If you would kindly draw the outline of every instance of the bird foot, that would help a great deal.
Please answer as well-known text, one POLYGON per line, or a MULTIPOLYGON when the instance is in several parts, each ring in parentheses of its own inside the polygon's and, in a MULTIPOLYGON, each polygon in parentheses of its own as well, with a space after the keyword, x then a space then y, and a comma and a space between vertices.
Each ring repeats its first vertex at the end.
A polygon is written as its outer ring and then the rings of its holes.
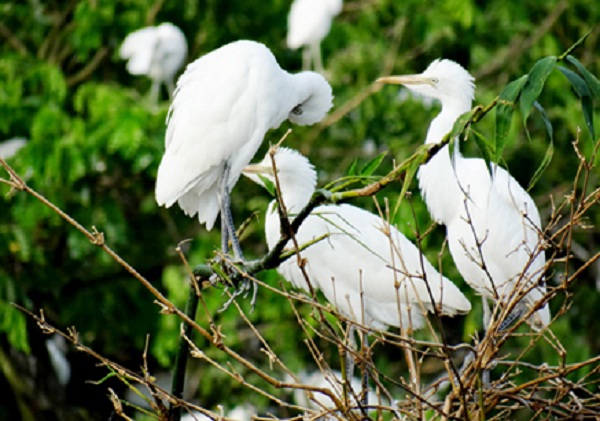
MULTIPOLYGON (((258 289, 258 284, 249 280, 244 279, 241 283, 238 289, 234 290, 230 297, 223 306, 223 307, 217 311, 220 313, 226 310, 236 298, 242 295, 246 299, 252 286, 253 291, 252 298, 250 302, 251 308, 250 312, 253 312, 256 302, 257 295, 258 289)), ((227 288, 225 291, 229 290, 227 288)))
POLYGON ((243 277, 237 286, 228 281, 235 277, 239 278, 244 272, 243 268, 250 263, 242 259, 230 259, 224 256, 217 256, 214 260, 220 267, 222 271, 222 274, 215 273, 209 278, 209 282, 213 285, 220 283, 224 283, 227 284, 223 293, 227 292, 232 287, 234 287, 234 291, 219 312, 225 311, 237 297, 241 295, 245 298, 247 297, 252 286, 251 312, 253 311, 256 303, 258 288, 258 284, 254 282, 246 277, 243 277))

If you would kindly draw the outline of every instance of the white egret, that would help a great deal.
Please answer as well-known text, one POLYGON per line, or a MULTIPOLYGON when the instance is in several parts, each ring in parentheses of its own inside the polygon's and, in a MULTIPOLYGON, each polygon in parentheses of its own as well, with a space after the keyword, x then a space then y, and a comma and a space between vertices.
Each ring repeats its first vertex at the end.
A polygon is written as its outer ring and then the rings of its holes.
MULTIPOLYGON (((311 372, 303 372, 298 373, 298 383, 290 376, 286 376, 286 382, 317 387, 330 390, 339 400, 343 399, 343 376, 341 372, 334 370, 318 370, 311 372)), ((308 395, 306 391, 302 389, 294 389, 294 399, 297 405, 302 407, 316 410, 323 409, 335 409, 335 404, 329 396, 321 393, 312 393, 312 399, 308 400, 308 395)), ((358 396, 361 390, 361 379, 356 377, 351 377, 349 383, 353 393, 350 397, 350 404, 357 407, 357 402, 354 396, 358 396)), ((376 394, 374 390, 370 390, 368 394, 368 406, 377 405, 376 394)))
MULTIPOLYGON (((418 329, 424 325, 424 310, 433 311, 434 305, 443 316, 469 312, 471 307, 470 302, 451 281, 441 275, 421 254, 417 247, 396 229, 383 221, 381 217, 349 204, 337 205, 324 205, 317 207, 301 225, 296 235, 299 244, 306 244, 325 234, 327 238, 316 243, 301 252, 309 279, 313 287, 320 289, 328 300, 345 316, 370 328, 385 329, 390 325, 407 329, 418 329)), ((316 173, 309 161, 297 151, 279 147, 274 156, 283 202, 290 216, 299 212, 309 201, 315 189, 316 173)), ((265 230, 268 247, 272 248, 280 238, 280 221, 274 199, 269 206, 266 215, 265 230)), ((269 154, 258 164, 246 167, 244 174, 260 185, 264 185, 263 178, 274 180, 274 174, 269 154)), ((308 285, 295 259, 289 259, 279 266, 278 271, 295 286, 308 291, 308 285)))
POLYGON ((27 143, 27 139, 18 137, 16 137, 0 142, 0 158, 6 160, 10 159, 17 154, 19 150, 23 148, 27 143))
MULTIPOLYGON (((441 275, 422 255, 418 248, 394 227, 385 222, 381 217, 349 204, 319 206, 304 220, 295 236, 299 245, 306 244, 323 236, 327 236, 301 252, 304 270, 312 287, 321 290, 326 298, 344 316, 368 328, 385 329, 389 326, 395 326, 409 332, 422 327, 425 322, 424 313, 436 311, 443 315, 454 315, 471 311, 470 302, 451 281, 441 275)), ((278 148, 274 155, 275 165, 283 203, 291 218, 307 205, 315 190, 316 180, 316 170, 305 157, 296 151, 286 148, 278 148)), ((275 199, 268 206, 265 223, 265 230, 268 247, 272 249, 280 238, 280 220, 275 199)), ((257 183, 264 186, 264 179, 275 181, 271 157, 268 153, 259 164, 246 167, 243 173, 257 183)), ((295 259, 289 259, 278 266, 278 271, 295 286, 309 291, 309 286, 302 270, 295 259)), ((353 359, 347 354, 347 372, 352 377, 353 359)), ((368 392, 364 391, 363 404, 367 404, 368 392)), ((367 346, 367 335, 363 334, 363 346, 367 346)), ((366 371, 362 384, 367 385, 366 371)))
POLYGON ((294 49, 304 47, 303 54, 303 69, 307 70, 312 67, 323 74, 323 67, 320 44, 330 30, 333 17, 340 13, 342 8, 342 0, 294 0, 291 7, 288 17, 288 25, 287 44, 289 48, 294 49))
POLYGON ((330 85, 321 75, 313 72, 304 72, 293 75, 281 69, 271 51, 260 43, 249 41, 237 41, 224 46, 191 63, 179 79, 167 120, 166 149, 159 167, 155 192, 158 204, 168 207, 177 202, 187 215, 195 216, 210 230, 213 226, 217 216, 221 211, 222 247, 224 254, 228 251, 228 238, 232 239, 233 249, 237 258, 243 260, 243 255, 236 236, 231 213, 229 196, 243 169, 255 154, 268 130, 277 127, 286 119, 300 125, 314 124, 323 118, 332 105, 332 93, 330 85))
POLYGON ((188 49, 185 36, 179 28, 168 22, 155 26, 144 27, 129 34, 124 40, 120 50, 120 57, 127 61, 127 71, 133 75, 145 75, 152 80, 151 97, 154 103, 158 101, 161 84, 165 84, 170 96, 174 90, 174 77, 184 64, 188 49))
MULTIPOLYGON (((524 293, 524 297, 506 323, 526 312, 530 306, 535 306, 545 293, 544 274, 545 258, 542 249, 541 223, 538 209, 530 196, 507 171, 500 167, 494 166, 492 176, 483 159, 462 157, 457 144, 452 154, 447 144, 430 161, 419 169, 418 175, 420 190, 430 213, 434 220, 446 226, 450 252, 459 271, 467 283, 483 298, 485 327, 489 326, 490 316, 487 299, 506 304, 513 294, 524 293)), ((414 92, 440 100, 442 108, 429 127, 425 144, 437 144, 451 130, 457 118, 471 109, 475 88, 474 79, 461 65, 449 60, 434 60, 423 73, 416 75, 395 76, 380 78, 378 82, 403 85, 414 92)), ((541 329, 550 322, 549 306, 543 305, 526 320, 536 330, 541 329)))

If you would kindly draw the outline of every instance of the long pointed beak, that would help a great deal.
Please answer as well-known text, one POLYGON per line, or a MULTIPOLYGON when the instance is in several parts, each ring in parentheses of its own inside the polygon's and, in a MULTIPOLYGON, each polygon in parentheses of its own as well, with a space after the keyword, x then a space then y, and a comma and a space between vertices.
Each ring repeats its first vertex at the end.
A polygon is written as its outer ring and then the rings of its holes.
POLYGON ((250 164, 245 167, 242 171, 242 173, 247 175, 250 174, 271 175, 273 175, 273 171, 272 167, 264 165, 258 164, 250 164))
POLYGON ((416 74, 411 75, 390 76, 378 78, 376 81, 378 83, 388 84, 403 85, 428 85, 433 86, 434 84, 432 79, 428 77, 422 75, 416 74))

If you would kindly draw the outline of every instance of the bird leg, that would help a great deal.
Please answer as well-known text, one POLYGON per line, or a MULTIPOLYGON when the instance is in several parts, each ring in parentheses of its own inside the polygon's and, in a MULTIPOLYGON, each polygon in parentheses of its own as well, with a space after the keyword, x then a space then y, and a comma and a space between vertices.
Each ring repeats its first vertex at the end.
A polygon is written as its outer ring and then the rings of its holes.
POLYGON ((307 71, 311 69, 312 61, 310 48, 309 46, 305 46, 302 51, 302 67, 303 71, 307 71))
POLYGON ((524 314, 525 310, 522 301, 515 306, 515 307, 507 316, 501 323, 498 330, 501 332, 505 331, 509 327, 524 314))
POLYGON ((228 254, 228 239, 231 239, 232 247, 236 260, 241 262, 245 262, 242 250, 237 237, 236 231, 231 211, 230 195, 228 190, 227 181, 229 177, 230 168, 229 163, 225 163, 220 185, 221 195, 221 215, 222 237, 222 250, 224 254, 228 254))
POLYGON ((160 86, 161 82, 159 80, 154 79, 152 82, 150 92, 150 100, 153 107, 157 107, 158 106, 160 90, 160 86))
MULTIPOLYGON (((235 258, 239 262, 244 263, 245 259, 237 236, 231 210, 230 195, 228 190, 227 181, 229 177, 230 167, 228 163, 225 163, 221 180, 220 189, 221 197, 221 246, 223 254, 227 255, 229 251, 229 239, 231 239, 231 243, 235 258)), ((250 281, 244 278, 241 285, 232 295, 221 310, 224 311, 231 303, 235 298, 242 294, 246 294, 250 289, 250 281)), ((251 307, 254 308, 258 290, 258 285, 252 281, 253 292, 251 302, 251 307)))
POLYGON ((321 43, 315 43, 310 46, 311 52, 311 54, 313 58, 314 70, 321 74, 324 74, 324 70, 321 51, 320 44, 321 43))

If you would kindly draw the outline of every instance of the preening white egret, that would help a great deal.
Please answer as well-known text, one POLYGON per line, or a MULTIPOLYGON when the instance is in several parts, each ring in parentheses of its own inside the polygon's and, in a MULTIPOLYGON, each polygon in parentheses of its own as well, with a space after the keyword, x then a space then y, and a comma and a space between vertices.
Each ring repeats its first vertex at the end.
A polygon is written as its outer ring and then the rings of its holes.
MULTIPOLYGON (((418 329, 424 325, 424 310, 433 311, 434 305, 443 315, 452 315, 469 312, 471 304, 455 285, 436 271, 432 265, 423 257, 417 247, 395 228, 386 223, 381 217, 349 204, 336 205, 324 205, 317 207, 301 225, 296 235, 299 245, 305 244, 327 233, 328 237, 310 246, 301 252, 309 279, 313 287, 320 289, 328 300, 345 316, 370 328, 384 329, 391 325, 407 329, 418 329)), ((299 212, 309 201, 315 189, 316 179, 315 169, 305 157, 296 151, 279 147, 274 155, 283 202, 290 216, 299 212)), ((274 200, 268 207, 265 224, 265 230, 268 247, 272 248, 280 238, 280 221, 274 200)), ((308 285, 295 259, 289 259, 279 266, 278 271, 296 287, 308 290, 308 285)), ((247 166, 243 173, 259 184, 264 185, 258 175, 274 181, 274 174, 269 154, 259 164, 247 166)))
MULTIPOLYGON (((491 176, 484 159, 462 157, 457 144, 452 154, 448 145, 444 147, 426 164, 419 169, 418 176, 421 193, 434 220, 446 226, 450 252, 459 271, 467 283, 483 297, 484 303, 485 319, 489 319, 487 298, 505 304, 515 293, 525 294, 516 311, 509 319, 524 313, 541 299, 545 292, 543 273, 545 261, 542 245, 541 223, 538 209, 530 196, 507 171, 495 165, 491 176)), ((401 84, 413 91, 440 100, 442 108, 429 127, 425 144, 437 144, 451 130, 456 119, 471 108, 475 88, 474 79, 462 66, 450 60, 434 60, 423 73, 416 75, 394 76, 378 79, 382 83, 401 84)), ((532 314, 527 321, 537 331, 550 323, 549 307, 545 305, 532 314)), ((490 320, 485 320, 486 328, 490 320)))
POLYGON ((187 53, 187 43, 183 32, 177 27, 170 23, 163 23, 159 25, 142 28, 131 33, 124 40, 120 50, 120 57, 127 61, 127 71, 133 75, 145 75, 152 80, 151 97, 155 104, 159 100, 160 84, 165 84, 171 96, 174 90, 174 78, 179 69, 183 66, 187 53))
POLYGON ((323 73, 323 67, 320 44, 330 30, 333 17, 340 13, 342 6, 342 0, 294 0, 291 7, 288 17, 288 25, 287 44, 289 48, 294 49, 304 47, 303 54, 303 69, 307 70, 312 67, 319 72, 323 73))
POLYGON ((313 72, 304 72, 293 75, 281 69, 271 51, 260 43, 249 41, 237 41, 224 46, 192 62, 179 79, 168 117, 165 143, 166 149, 158 170, 156 189, 156 199, 159 205, 169 207, 177 202, 187 215, 195 216, 210 230, 221 210, 223 252, 227 253, 228 236, 232 239, 233 249, 237 259, 244 259, 236 234, 231 215, 229 195, 244 168, 255 154, 268 130, 277 127, 286 119, 300 125, 314 124, 323 118, 332 105, 332 88, 321 75, 313 72))

